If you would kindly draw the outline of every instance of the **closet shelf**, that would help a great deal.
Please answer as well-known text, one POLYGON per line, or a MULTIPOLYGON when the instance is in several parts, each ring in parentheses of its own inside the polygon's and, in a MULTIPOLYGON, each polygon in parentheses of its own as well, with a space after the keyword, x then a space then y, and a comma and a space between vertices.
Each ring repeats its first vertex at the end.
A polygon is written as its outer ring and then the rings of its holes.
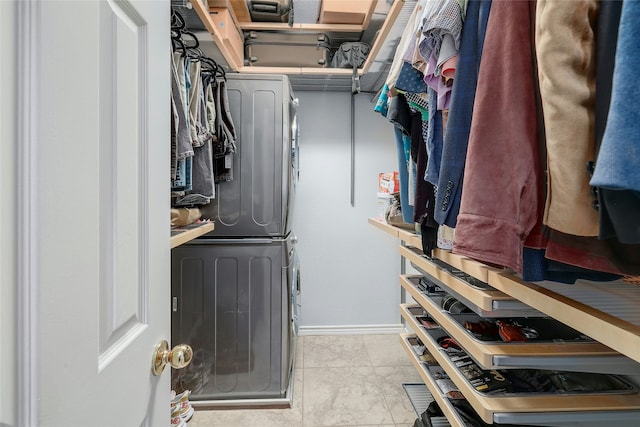
POLYGON ((194 224, 187 226, 171 227, 171 236, 170 245, 171 249, 186 243, 194 239, 210 232, 214 230, 214 222, 206 222, 208 223, 194 224))
POLYGON ((489 285, 556 319, 606 345, 640 363, 640 286, 622 282, 591 282, 578 280, 576 284, 570 285, 552 282, 542 282, 532 283, 522 281, 516 274, 489 272, 489 285))
MULTIPOLYGON (((426 385, 423 383, 403 383, 402 385, 418 417, 420 417, 423 412, 427 410, 429 406, 435 399, 430 392, 426 385)), ((432 417, 430 420, 433 427, 450 427, 451 425, 444 415, 440 417, 432 417)))
POLYGON ((436 402, 443 412, 451 425, 454 427, 466 427, 466 425, 450 403, 448 398, 444 396, 434 379, 425 368, 423 364, 418 360, 408 341, 409 338, 415 338, 416 334, 404 333, 400 334, 401 343, 408 355, 410 360, 414 366, 436 402))
POLYGON ((490 271, 502 271, 498 269, 490 267, 483 263, 463 256, 452 253, 452 252, 437 248, 433 250, 432 254, 434 258, 440 259, 453 267, 458 269, 484 282, 488 282, 488 276, 490 271))
POLYGON ((385 232, 393 237, 398 238, 400 229, 391 225, 380 219, 374 218, 368 218, 368 223, 381 230, 385 232))
MULTIPOLYGON (((225 42, 224 37, 211 18, 209 8, 200 1, 191 1, 192 10, 212 37, 214 43, 233 71, 244 73, 269 73, 315 75, 334 75, 351 74, 352 70, 329 68, 261 67, 244 66, 244 58, 238 58, 236 53, 225 42)), ((239 30, 260 29, 276 29, 290 31, 352 32, 361 32, 368 24, 368 18, 363 25, 329 24, 295 24, 291 27, 287 24, 259 23, 238 22, 239 30)), ((394 0, 382 26, 376 36, 366 60, 363 65, 357 72, 361 75, 367 73, 375 60, 404 5, 405 0, 394 0)))
POLYGON ((422 249, 422 245, 421 236, 413 232, 391 225, 380 219, 374 218, 368 218, 368 223, 394 237, 398 239, 407 245, 420 249, 422 249))
POLYGON ((340 24, 302 23, 290 25, 287 23, 261 22, 239 22, 239 28, 244 31, 276 31, 299 32, 322 32, 326 33, 331 32, 336 32, 355 33, 364 31, 366 28, 362 25, 340 24))
POLYGON ((193 11, 206 29, 210 34, 213 41, 219 50, 221 55, 225 58, 232 70, 237 71, 242 65, 243 58, 238 58, 235 52, 225 42, 225 38, 214 22, 210 14, 209 7, 204 5, 201 1, 192 1, 190 3, 193 9, 186 9, 193 11))
MULTIPOLYGON (((426 330, 412 317, 407 322, 438 363, 444 370, 483 420, 490 424, 496 422, 518 424, 528 424, 532 423, 540 425, 561 425, 566 424, 575 425, 577 417, 586 417, 582 419, 604 423, 612 420, 611 411, 617 411, 617 416, 626 423, 636 421, 640 415, 640 396, 637 392, 625 393, 604 393, 582 394, 576 393, 556 394, 527 394, 493 395, 478 392, 469 382, 437 343, 433 335, 426 330)), ((446 336, 445 330, 435 331, 442 336, 446 336)))
POLYGON ((410 311, 421 308, 451 336, 485 369, 529 368, 634 375, 640 375, 640 364, 595 341, 555 341, 516 343, 488 342, 478 340, 466 331, 463 325, 440 307, 435 300, 422 293, 414 284, 420 276, 404 276, 399 279, 401 284, 419 305, 401 304, 401 315, 406 319, 416 316, 410 311))
POLYGON ((400 246, 400 255, 411 262, 412 266, 444 288, 477 314, 483 317, 495 317, 532 316, 541 317, 541 313, 507 294, 494 289, 488 286, 482 288, 474 286, 455 276, 437 264, 437 259, 431 260, 424 255, 420 249, 400 246))

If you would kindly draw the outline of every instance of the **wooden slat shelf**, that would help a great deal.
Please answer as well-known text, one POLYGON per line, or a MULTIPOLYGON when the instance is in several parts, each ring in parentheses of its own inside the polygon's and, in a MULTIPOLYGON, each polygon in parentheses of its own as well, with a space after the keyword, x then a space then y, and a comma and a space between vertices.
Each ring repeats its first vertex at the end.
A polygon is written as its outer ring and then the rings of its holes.
POLYGON ((247 5, 245 0, 209 0, 207 1, 209 8, 228 8, 232 13, 233 18, 237 22, 250 22, 251 20, 250 13, 247 5))
POLYGON ((408 354, 409 358, 416 369, 418 373, 429 390, 434 399, 445 415, 452 427, 466 427, 466 425, 460 418, 457 412, 451 405, 431 376, 422 364, 417 358, 408 341, 409 338, 417 337, 416 335, 407 333, 401 333, 400 336, 402 346, 408 354))
POLYGON ((210 14, 209 7, 204 5, 201 1, 194 1, 190 3, 198 17, 212 37, 213 41, 219 50, 222 56, 225 58, 232 70, 236 71, 243 65, 242 58, 237 58, 237 56, 224 42, 224 40, 217 27, 213 21, 210 14))
POLYGON ((382 220, 374 218, 368 218, 368 223, 381 230, 387 233, 393 237, 398 238, 400 229, 391 225, 387 223, 382 220))
MULTIPOLYGON (((531 342, 514 344, 500 343, 489 343, 476 340, 465 330, 464 326, 454 320, 433 301, 418 290, 410 280, 412 276, 402 275, 400 279, 400 283, 420 306, 426 310, 433 319, 437 322, 471 354, 485 369, 496 369, 493 360, 493 356, 509 356, 534 358, 545 357, 555 357, 604 356, 616 356, 620 354, 599 342, 531 342)), ((406 309, 408 304, 402 306, 406 309)))
POLYGON ((400 255, 412 263, 421 270, 439 281, 455 294, 464 298, 484 312, 490 312, 497 311, 497 305, 499 301, 508 302, 515 301, 514 298, 500 291, 489 289, 480 289, 472 286, 460 279, 452 275, 426 258, 421 251, 414 248, 400 246, 400 255))
POLYGON ((408 230, 393 226, 380 219, 374 218, 368 218, 368 223, 381 230, 400 240, 406 244, 413 247, 420 249, 422 248, 422 243, 421 236, 415 233, 408 230))
MULTIPOLYGON (((260 66, 242 66, 237 69, 238 73, 251 74, 275 74, 298 75, 338 76, 350 76, 354 73, 352 69, 336 68, 323 68, 301 67, 282 67, 260 66)), ((362 69, 359 69, 357 74, 362 75, 363 73, 362 69)))
POLYGON ((176 227, 171 229, 171 241, 170 245, 171 249, 186 243, 194 239, 210 232, 214 230, 214 223, 212 222, 203 223, 198 226, 194 226, 176 227))
POLYGON ((415 319, 411 318, 406 321, 437 361, 483 420, 488 423, 494 423, 494 414, 501 413, 539 413, 549 415, 549 413, 584 412, 596 413, 600 411, 640 411, 640 394, 636 393, 624 394, 584 394, 516 395, 493 395, 480 393, 472 386, 444 352, 440 348, 433 337, 425 331, 415 319))
POLYGON ((451 336, 485 369, 513 369, 531 368, 632 375, 640 375, 640 364, 626 357, 597 341, 567 342, 556 341, 516 343, 484 342, 476 339, 464 329, 463 325, 453 319, 434 302, 423 294, 408 281, 408 277, 404 276, 400 279, 402 285, 419 305, 409 304, 401 304, 401 313, 404 319, 415 315, 409 310, 422 308, 434 320, 451 336))
POLYGON ((421 236, 413 232, 403 229, 399 229, 398 233, 398 237, 405 245, 413 247, 419 250, 422 250, 422 241, 421 236))
POLYGON ((351 32, 363 32, 366 28, 362 25, 338 24, 320 24, 304 23, 289 25, 288 23, 266 22, 239 22, 240 29, 244 31, 276 31, 299 32, 342 32, 346 33, 351 32))
POLYGON ((365 62, 363 66, 363 69, 366 74, 373 63, 389 34, 395 21, 403 8, 405 0, 394 0, 383 25, 378 33, 365 62))
POLYGON ((432 253, 433 257, 437 258, 458 269, 486 283, 488 282, 488 276, 490 271, 500 272, 501 270, 496 268, 490 267, 483 263, 442 249, 436 248, 432 253))
POLYGON ((491 272, 489 276, 489 285, 552 317, 633 359, 640 362, 640 324, 637 320, 640 304, 640 289, 637 285, 621 283, 610 284, 604 283, 577 283, 573 285, 556 285, 554 290, 546 286, 523 281, 514 274, 491 272), (617 310, 633 313, 629 321, 610 313, 617 310), (572 297, 565 296, 565 292, 574 293, 572 297), (599 304, 611 310, 596 308, 599 304), (589 305, 581 301, 589 298, 589 305))

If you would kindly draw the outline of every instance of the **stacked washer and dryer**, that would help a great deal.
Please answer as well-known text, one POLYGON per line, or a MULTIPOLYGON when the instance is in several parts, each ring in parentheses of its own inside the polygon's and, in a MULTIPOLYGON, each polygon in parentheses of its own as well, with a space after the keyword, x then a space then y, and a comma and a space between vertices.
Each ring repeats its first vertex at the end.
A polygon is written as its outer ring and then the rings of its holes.
POLYGON ((297 314, 299 289, 299 267, 295 247, 297 238, 292 230, 292 215, 298 176, 298 135, 295 100, 287 75, 253 75, 227 74, 227 85, 229 105, 237 134, 237 149, 233 162, 233 180, 216 185, 216 197, 211 204, 201 209, 204 218, 210 218, 216 223, 214 231, 172 251, 172 341, 190 344, 195 354, 190 367, 172 372, 172 388, 177 391, 189 389, 194 405, 221 405, 279 404, 290 402, 297 329, 297 314))

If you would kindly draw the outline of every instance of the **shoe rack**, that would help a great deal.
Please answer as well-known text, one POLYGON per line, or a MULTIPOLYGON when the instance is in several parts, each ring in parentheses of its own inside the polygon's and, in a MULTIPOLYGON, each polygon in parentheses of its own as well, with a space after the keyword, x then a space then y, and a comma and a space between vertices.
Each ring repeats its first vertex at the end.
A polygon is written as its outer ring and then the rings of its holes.
POLYGON ((400 339, 411 361, 452 426, 467 425, 452 406, 447 388, 442 388, 443 373, 470 404, 484 422, 523 425, 558 426, 593 426, 606 424, 610 427, 636 425, 640 417, 640 394, 637 386, 629 378, 640 374, 640 286, 623 282, 579 282, 573 285, 548 282, 534 283, 524 282, 513 272, 488 266, 472 259, 436 248, 429 258, 422 252, 420 236, 387 224, 377 219, 369 218, 370 224, 398 239, 400 257, 421 274, 402 274, 399 279, 400 288, 407 301, 401 304, 400 310, 407 332, 400 335, 400 339), (532 393, 483 393, 474 387, 439 341, 446 336, 453 338, 480 369, 498 374, 500 370, 517 369, 537 369, 553 371, 584 372, 599 378, 604 374, 613 376, 624 383, 618 389, 598 392, 532 393), (541 330, 550 331, 560 337, 522 342, 481 341, 465 327, 465 323, 499 319, 525 319, 541 330), (470 309, 463 313, 452 313, 442 308, 444 295, 452 295, 470 309), (427 363, 421 352, 423 347, 431 362, 427 363), (421 322, 424 317, 434 322, 421 322))

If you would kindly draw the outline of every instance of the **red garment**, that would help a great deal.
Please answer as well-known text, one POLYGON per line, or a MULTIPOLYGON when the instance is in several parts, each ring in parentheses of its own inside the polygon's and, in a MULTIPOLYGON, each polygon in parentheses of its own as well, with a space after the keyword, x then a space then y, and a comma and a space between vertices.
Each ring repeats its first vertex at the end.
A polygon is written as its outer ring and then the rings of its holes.
POLYGON ((479 74, 466 162, 460 212, 458 216, 454 252, 490 263, 504 266, 520 272, 522 268, 522 249, 526 240, 540 219, 540 196, 542 188, 538 134, 538 116, 536 106, 536 87, 534 41, 535 1, 493 1, 489 15, 479 74))

